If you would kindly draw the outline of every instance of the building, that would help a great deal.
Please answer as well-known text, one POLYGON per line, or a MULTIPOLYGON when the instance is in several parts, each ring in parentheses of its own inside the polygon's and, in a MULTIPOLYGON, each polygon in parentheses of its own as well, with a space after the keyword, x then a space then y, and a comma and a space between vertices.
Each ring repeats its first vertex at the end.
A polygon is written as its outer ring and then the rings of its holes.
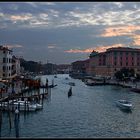
POLYGON ((57 65, 57 73, 60 74, 69 74, 69 73, 71 70, 71 65, 67 64, 59 64, 61 65, 57 65))
POLYGON ((102 53, 95 52, 93 51, 90 55, 89 65, 89 69, 88 73, 91 75, 109 76, 114 76, 115 72, 116 72, 123 68, 132 69, 134 69, 135 73, 140 73, 140 49, 124 47, 120 47, 116 48, 110 48, 105 51, 107 52, 100 52, 102 53))
POLYGON ((72 73, 87 73, 89 66, 89 59, 81 61, 76 61, 71 64, 72 66, 72 73))
POLYGON ((6 79, 11 77, 12 76, 12 72, 11 74, 12 70, 12 50, 11 50, 6 47, 0 46, 0 79, 6 79))
POLYGON ((13 55, 12 58, 12 73, 13 77, 15 75, 20 75, 20 59, 13 55))

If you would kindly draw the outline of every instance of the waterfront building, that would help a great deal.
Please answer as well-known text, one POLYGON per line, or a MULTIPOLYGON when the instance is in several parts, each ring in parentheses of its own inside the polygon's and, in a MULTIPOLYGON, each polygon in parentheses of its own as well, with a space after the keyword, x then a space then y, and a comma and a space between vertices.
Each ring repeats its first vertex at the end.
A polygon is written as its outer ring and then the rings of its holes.
POLYGON ((99 53, 94 51, 90 54, 89 64, 89 68, 88 73, 91 75, 110 76, 114 76, 114 74, 118 71, 123 68, 132 69, 134 69, 135 73, 136 73, 140 74, 140 49, 124 47, 119 47, 117 48, 110 48, 108 49, 104 52, 99 53))
POLYGON ((79 61, 76 61, 71 64, 72 66, 72 73, 85 73, 83 74, 87 73, 87 72, 89 68, 89 59, 84 60, 82 61, 83 60, 79 61))
POLYGON ((12 73, 13 77, 15 75, 20 75, 20 59, 13 55, 12 58, 12 73))
POLYGON ((67 64, 61 64, 57 65, 57 73, 62 74, 68 74, 71 70, 71 65, 67 64))
POLYGON ((12 76, 12 72, 11 74, 12 70, 12 50, 11 50, 6 47, 0 46, 0 79, 4 79, 9 78, 12 76))

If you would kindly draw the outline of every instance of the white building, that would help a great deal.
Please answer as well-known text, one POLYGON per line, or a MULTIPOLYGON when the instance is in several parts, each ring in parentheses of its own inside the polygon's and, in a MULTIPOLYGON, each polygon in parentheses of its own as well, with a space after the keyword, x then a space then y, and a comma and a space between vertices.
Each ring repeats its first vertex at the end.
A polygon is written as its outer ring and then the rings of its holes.
POLYGON ((0 46, 0 79, 10 78, 12 75, 12 50, 11 50, 6 47, 0 46))

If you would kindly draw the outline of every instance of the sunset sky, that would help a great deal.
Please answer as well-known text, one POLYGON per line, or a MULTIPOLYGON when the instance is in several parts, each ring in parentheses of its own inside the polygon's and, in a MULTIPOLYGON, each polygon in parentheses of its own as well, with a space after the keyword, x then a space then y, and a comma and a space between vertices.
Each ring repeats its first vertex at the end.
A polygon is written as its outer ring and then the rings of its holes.
POLYGON ((101 52, 105 50, 110 47, 125 47, 140 48, 140 2, 0 2, 0 44, 7 46, 12 49, 16 56, 21 56, 27 60, 31 60, 44 63, 49 62, 59 64, 64 64, 73 62, 79 60, 83 60, 87 59, 89 55, 93 50, 101 52))

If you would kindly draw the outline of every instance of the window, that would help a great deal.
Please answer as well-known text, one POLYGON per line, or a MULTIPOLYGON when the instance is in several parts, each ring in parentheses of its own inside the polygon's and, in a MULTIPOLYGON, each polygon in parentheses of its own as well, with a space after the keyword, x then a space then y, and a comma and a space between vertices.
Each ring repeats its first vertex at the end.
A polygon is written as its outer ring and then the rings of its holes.
POLYGON ((11 69, 10 65, 9 67, 9 71, 11 69))
POLYGON ((122 66, 122 61, 120 61, 120 65, 122 66))
POLYGON ((132 57, 134 54, 134 52, 131 52, 132 57))
POLYGON ((6 53, 4 49, 3 53, 5 54, 6 53))
POLYGON ((139 66, 139 62, 137 62, 138 67, 139 66))
POLYGON ((6 69, 4 65, 3 67, 3 71, 4 73, 6 69))
POLYGON ((114 56, 118 55, 117 54, 117 52, 114 52, 114 56))
POLYGON ((126 62, 126 66, 128 66, 128 62, 126 62))
POLYGON ((5 77, 5 74, 3 74, 3 77, 5 77))
POLYGON ((10 74, 9 72, 9 76, 12 76, 10 74))
POLYGON ((126 55, 128 55, 128 52, 126 52, 126 55))
POLYGON ((114 64, 116 67, 117 64, 115 60, 114 64))
POLYGON ((3 58, 3 63, 6 63, 6 58, 3 58))
POLYGON ((132 66, 134 66, 134 63, 132 61, 132 66))

